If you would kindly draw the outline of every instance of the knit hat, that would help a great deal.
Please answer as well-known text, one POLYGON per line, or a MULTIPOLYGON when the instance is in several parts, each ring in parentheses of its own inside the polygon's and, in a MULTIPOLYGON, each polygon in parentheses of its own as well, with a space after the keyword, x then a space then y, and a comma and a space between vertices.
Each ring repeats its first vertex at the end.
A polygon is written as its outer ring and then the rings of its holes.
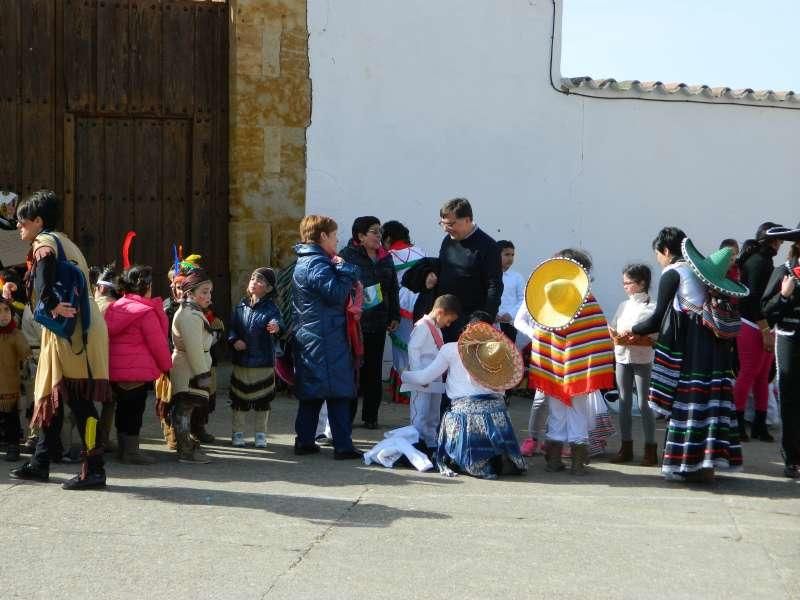
POLYGON ((273 289, 276 285, 276 275, 273 269, 269 267, 260 267, 255 269, 251 275, 251 276, 259 276, 263 278, 273 289))
POLYGON ((731 247, 725 247, 714 252, 705 258, 696 248, 689 238, 685 238, 682 243, 682 255, 696 276, 707 286, 725 296, 734 297, 744 297, 749 295, 749 288, 739 283, 728 279, 726 275, 730 266, 732 251, 731 247))
POLYGON ((185 293, 193 291, 200 286, 205 283, 211 282, 211 278, 205 270, 200 268, 197 268, 186 274, 180 286, 182 291, 185 293))

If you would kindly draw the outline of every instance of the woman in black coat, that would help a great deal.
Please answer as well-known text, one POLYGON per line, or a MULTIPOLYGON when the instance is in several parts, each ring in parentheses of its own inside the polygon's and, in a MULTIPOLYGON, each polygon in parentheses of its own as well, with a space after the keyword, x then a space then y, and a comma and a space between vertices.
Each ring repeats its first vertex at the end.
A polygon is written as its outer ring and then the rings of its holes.
MULTIPOLYGON (((363 216, 355 219, 352 228, 352 238, 349 243, 339 254, 343 260, 358 267, 360 272, 360 281, 364 288, 364 304, 360 322, 364 340, 364 361, 360 371, 360 391, 363 398, 362 417, 365 426, 370 429, 377 429, 379 408, 383 393, 382 378, 382 365, 387 331, 392 332, 398 327, 400 318, 399 309, 399 288, 392 257, 382 246, 380 220, 373 216, 363 216)), ((357 398, 351 407, 351 417, 356 417, 357 398)))

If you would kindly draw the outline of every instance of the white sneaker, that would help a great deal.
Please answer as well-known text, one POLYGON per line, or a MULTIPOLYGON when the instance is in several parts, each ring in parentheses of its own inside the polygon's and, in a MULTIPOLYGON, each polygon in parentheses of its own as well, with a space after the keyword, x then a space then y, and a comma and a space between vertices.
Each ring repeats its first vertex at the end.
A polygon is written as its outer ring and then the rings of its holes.
POLYGON ((255 435, 255 440, 254 444, 256 448, 267 448, 267 438, 266 433, 262 432, 256 432, 255 435))
POLYGON ((237 447, 245 447, 245 440, 243 432, 233 432, 232 437, 232 446, 237 447))

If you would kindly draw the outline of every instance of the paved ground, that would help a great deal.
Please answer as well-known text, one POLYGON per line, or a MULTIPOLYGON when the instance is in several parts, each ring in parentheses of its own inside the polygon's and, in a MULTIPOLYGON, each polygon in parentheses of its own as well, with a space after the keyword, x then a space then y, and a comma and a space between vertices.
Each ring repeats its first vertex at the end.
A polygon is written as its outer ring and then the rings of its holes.
MULTIPOLYGON (((57 485, 77 470, 72 465, 55 465, 50 484, 20 483, 0 475, 0 525, 4 558, 0 563, 1 598, 155 598, 161 600, 220 598, 406 599, 471 598, 800 598, 800 485, 780 477, 777 445, 753 442, 746 446, 746 473, 724 477, 708 487, 663 482, 657 470, 595 461, 589 478, 544 473, 542 457, 533 458, 528 475, 492 482, 463 477, 450 480, 409 470, 392 470, 333 460, 330 449, 315 457, 294 457, 291 450, 295 401, 280 397, 274 405, 269 450, 235 449, 229 445, 229 411, 223 407, 215 413, 211 429, 222 439, 209 450, 216 462, 206 466, 180 465, 161 443, 150 410, 146 423, 147 449, 160 459, 154 467, 133 467, 110 462, 107 492, 65 492, 57 485)), ((381 421, 389 427, 405 424, 407 408, 384 404, 381 421)), ((511 416, 521 432, 527 422, 528 400, 514 399, 511 416)), ((378 433, 356 428, 354 438, 363 449, 377 439, 378 433)))

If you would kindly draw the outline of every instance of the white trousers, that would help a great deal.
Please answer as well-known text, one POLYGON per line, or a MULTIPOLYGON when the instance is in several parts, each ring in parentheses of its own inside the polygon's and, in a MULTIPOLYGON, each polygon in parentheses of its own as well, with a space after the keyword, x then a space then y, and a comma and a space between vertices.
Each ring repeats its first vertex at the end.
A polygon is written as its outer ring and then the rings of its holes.
POLYGON ((559 442, 574 444, 588 444, 588 431, 587 398, 585 394, 571 397, 572 406, 568 406, 558 399, 548 396, 549 415, 547 429, 547 439, 559 442))
POLYGON ((437 436, 437 431, 440 419, 441 394, 435 393, 435 394, 416 391, 411 392, 410 403, 410 417, 411 425, 415 427, 419 433, 420 437, 426 444, 430 448, 434 448, 438 445, 437 436))

